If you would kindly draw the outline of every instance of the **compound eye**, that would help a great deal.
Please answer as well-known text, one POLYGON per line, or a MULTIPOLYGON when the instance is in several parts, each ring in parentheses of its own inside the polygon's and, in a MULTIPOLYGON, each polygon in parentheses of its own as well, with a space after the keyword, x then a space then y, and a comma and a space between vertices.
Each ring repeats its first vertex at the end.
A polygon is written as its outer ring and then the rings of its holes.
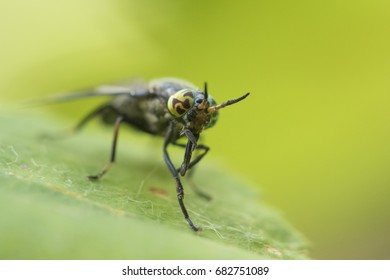
POLYGON ((188 89, 182 89, 169 97, 167 105, 169 111, 173 116, 178 118, 183 116, 184 115, 193 107, 194 103, 194 93, 192 90, 188 89))
POLYGON ((195 99, 195 102, 198 106, 200 104, 205 100, 201 97, 199 97, 195 99))

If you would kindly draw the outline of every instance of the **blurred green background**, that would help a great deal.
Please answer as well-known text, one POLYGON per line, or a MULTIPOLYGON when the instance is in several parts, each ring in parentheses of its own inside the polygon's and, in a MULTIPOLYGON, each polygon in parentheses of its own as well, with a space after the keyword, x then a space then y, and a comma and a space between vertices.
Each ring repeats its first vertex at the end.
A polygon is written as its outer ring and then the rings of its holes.
MULTIPOLYGON (((212 96, 219 102, 251 92, 251 96, 246 101, 224 110, 216 127, 205 133, 205 140, 212 148, 210 156, 225 162, 239 174, 259 186, 269 202, 281 211, 288 220, 310 240, 312 248, 311 257, 321 259, 390 259, 390 171, 390 2, 386 0, 359 1, 345 0, 312 1, 306 0, 285 1, 281 0, 253 1, 130 1, 126 0, 2 1, 0 11, 0 99, 2 108, 21 101, 55 93, 133 77, 151 78, 169 76, 184 78, 200 86, 207 80, 212 96)), ((71 125, 92 106, 93 101, 56 106, 54 113, 68 119, 71 125)))

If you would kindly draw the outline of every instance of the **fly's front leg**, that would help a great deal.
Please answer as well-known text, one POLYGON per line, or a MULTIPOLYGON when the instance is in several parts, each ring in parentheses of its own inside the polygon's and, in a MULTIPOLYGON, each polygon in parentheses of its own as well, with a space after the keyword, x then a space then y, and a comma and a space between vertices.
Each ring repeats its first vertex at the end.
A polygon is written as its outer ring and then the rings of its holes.
POLYGON ((176 184, 176 191, 179 204, 185 219, 192 230, 197 231, 199 231, 199 228, 195 226, 190 218, 188 213, 184 204, 184 191, 178 172, 174 166, 169 156, 167 149, 168 146, 171 141, 173 129, 171 124, 168 129, 168 132, 166 136, 163 149, 164 159, 171 173, 175 180, 176 184))
MULTIPOLYGON (((202 158, 207 154, 210 149, 208 146, 202 144, 198 144, 196 148, 198 150, 202 150, 202 153, 200 154, 193 160, 187 165, 188 175, 186 176, 190 179, 193 175, 194 169, 191 169, 198 163, 199 163, 202 158)), ((191 185, 196 194, 201 197, 207 200, 211 200, 212 199, 210 195, 204 192, 198 188, 196 184, 194 184, 191 179, 191 185)), ((186 148, 186 144, 176 143, 172 143, 175 145, 181 147, 186 148)), ((183 168, 183 164, 181 168, 177 168, 177 172, 181 172, 182 167, 183 168)))
POLYGON ((122 121, 123 121, 123 117, 122 116, 118 116, 120 117, 117 117, 114 128, 114 133, 112 145, 111 153, 109 162, 105 165, 101 172, 96 175, 91 175, 87 177, 91 180, 95 180, 100 179, 103 175, 107 173, 111 167, 112 163, 114 163, 115 162, 116 152, 117 141, 119 132, 119 128, 122 121))
POLYGON ((189 170, 194 166, 207 154, 210 149, 208 146, 202 144, 198 144, 196 148, 198 150, 203 150, 203 152, 197 156, 194 160, 190 162, 187 168, 187 170, 189 170))
POLYGON ((192 153, 192 150, 189 154, 188 149, 189 151, 188 144, 187 145, 180 143, 173 142, 172 144, 186 149, 184 162, 183 163, 180 168, 176 169, 183 177, 186 173, 188 169, 189 170, 195 165, 207 154, 210 149, 208 146, 202 144, 198 144, 195 149, 199 150, 203 150, 203 152, 197 156, 194 160, 190 161, 190 157, 192 153))

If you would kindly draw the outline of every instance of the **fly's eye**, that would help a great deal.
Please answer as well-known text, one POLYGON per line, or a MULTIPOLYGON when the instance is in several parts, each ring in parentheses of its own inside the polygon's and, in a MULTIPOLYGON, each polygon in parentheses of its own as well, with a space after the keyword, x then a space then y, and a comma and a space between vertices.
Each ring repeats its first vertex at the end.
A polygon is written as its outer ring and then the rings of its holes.
POLYGON ((178 118, 183 116, 185 114, 193 107, 195 98, 194 97, 194 93, 192 90, 188 89, 182 89, 169 97, 167 105, 169 111, 173 116, 178 118))
POLYGON ((202 98, 196 98, 195 101, 196 105, 197 103, 198 105, 202 103, 204 99, 202 98))

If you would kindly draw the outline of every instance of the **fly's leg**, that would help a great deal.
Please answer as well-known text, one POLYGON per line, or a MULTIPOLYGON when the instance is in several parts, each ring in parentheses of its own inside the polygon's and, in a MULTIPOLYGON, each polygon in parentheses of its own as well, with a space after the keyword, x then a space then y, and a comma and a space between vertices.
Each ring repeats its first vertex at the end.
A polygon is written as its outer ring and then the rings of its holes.
POLYGON ((123 118, 124 117, 120 116, 116 118, 114 129, 114 133, 112 145, 110 158, 109 162, 105 165, 101 172, 96 175, 92 175, 88 176, 88 179, 92 180, 96 180, 101 178, 102 176, 108 172, 111 167, 111 166, 115 161, 116 153, 116 149, 120 125, 123 120, 123 118))
POLYGON ((55 140, 70 136, 76 133, 82 129, 86 124, 94 118, 106 113, 109 110, 113 110, 110 105, 106 104, 104 104, 91 112, 87 115, 74 127, 70 129, 55 134, 46 134, 41 136, 44 137, 42 138, 55 140))
POLYGON ((203 150, 203 152, 197 156, 194 160, 190 162, 187 168, 187 170, 189 170, 194 166, 207 154, 210 149, 208 146, 202 144, 198 144, 196 148, 198 150, 203 150))
MULTIPOLYGON (((196 148, 198 150, 202 150, 202 153, 198 155, 195 159, 190 162, 187 167, 188 173, 187 177, 190 179, 191 185, 196 194, 201 197, 207 200, 211 200, 212 199, 210 195, 206 193, 199 189, 195 183, 191 180, 195 169, 191 169, 198 163, 199 163, 202 158, 207 154, 210 149, 208 146, 202 144, 198 144, 196 148)), ((177 143, 172 143, 175 145, 183 148, 187 148, 185 144, 177 143)), ((177 172, 181 172, 181 168, 177 168, 177 172)))
POLYGON ((188 213, 184 204, 184 191, 178 172, 174 166, 169 156, 167 149, 168 146, 171 141, 173 129, 171 124, 168 129, 168 132, 165 139, 163 150, 164 159, 171 173, 175 180, 176 184, 176 191, 179 204, 182 212, 188 224, 191 228, 191 229, 195 231, 199 231, 199 228, 195 226, 190 218, 188 213))
POLYGON ((71 134, 75 133, 79 131, 90 121, 94 118, 96 117, 104 114, 109 110, 113 111, 113 109, 110 105, 104 104, 88 114, 80 121, 79 122, 74 128, 69 131, 69 134, 71 134))

